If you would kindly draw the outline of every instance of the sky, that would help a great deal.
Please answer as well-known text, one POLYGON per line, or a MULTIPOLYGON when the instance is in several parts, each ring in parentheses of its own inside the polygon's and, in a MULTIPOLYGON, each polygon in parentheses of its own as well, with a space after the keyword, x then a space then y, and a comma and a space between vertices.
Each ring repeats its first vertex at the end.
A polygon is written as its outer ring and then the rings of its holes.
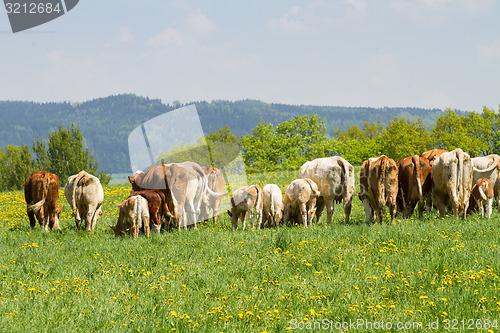
POLYGON ((12 33, 5 8, 0 6, 0 100, 22 100, 42 102, 80 102, 96 98, 125 93, 160 99, 165 103, 222 100, 256 99, 271 103, 365 107, 416 107, 480 111, 485 107, 498 110, 500 102, 500 0, 340 0, 336 1, 262 0, 243 1, 95 0, 81 0, 73 10, 50 22, 23 32, 12 33))

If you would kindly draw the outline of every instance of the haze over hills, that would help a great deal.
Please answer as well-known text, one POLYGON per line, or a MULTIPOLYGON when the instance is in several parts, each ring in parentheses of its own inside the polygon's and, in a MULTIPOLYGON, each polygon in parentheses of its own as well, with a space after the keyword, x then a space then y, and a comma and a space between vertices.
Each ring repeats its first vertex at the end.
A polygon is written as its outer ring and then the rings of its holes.
MULTIPOLYGON (((0 101, 0 114, 3 120, 0 124, 0 148, 10 144, 17 145, 27 144, 31 149, 34 140, 38 137, 48 138, 49 133, 57 129, 60 123, 65 129, 73 123, 79 126, 87 145, 99 163, 100 168, 106 169, 112 173, 122 173, 131 172, 128 154, 128 136, 132 130, 146 121, 166 112, 176 109, 181 106, 164 104, 159 100, 128 94, 95 99, 78 104, 71 104, 67 102, 55 103, 40 103, 20 101, 0 101)), ((234 134, 238 136, 251 132, 260 120, 276 125, 294 116, 316 113, 325 119, 328 135, 332 135, 334 131, 340 128, 344 130, 351 126, 379 120, 385 125, 396 116, 415 120, 421 118, 429 128, 444 111, 437 109, 405 108, 376 108, 272 104, 254 100, 228 101, 218 100, 210 102, 201 101, 187 104, 195 104, 199 114, 204 133, 216 132, 219 127, 229 126, 234 134)))

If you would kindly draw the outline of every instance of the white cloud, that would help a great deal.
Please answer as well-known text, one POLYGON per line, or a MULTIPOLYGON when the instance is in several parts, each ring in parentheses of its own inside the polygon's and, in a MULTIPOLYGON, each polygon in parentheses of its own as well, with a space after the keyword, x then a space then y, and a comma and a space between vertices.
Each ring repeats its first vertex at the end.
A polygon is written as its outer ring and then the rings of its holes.
POLYGON ((269 20, 267 24, 268 29, 282 33, 295 35, 299 34, 303 34, 307 29, 306 27, 302 9, 298 6, 294 6, 286 13, 281 17, 269 20))
POLYGON ((134 40, 134 37, 132 33, 129 29, 125 27, 122 27, 121 26, 119 35, 118 40, 122 42, 130 42, 134 40))
POLYGON ((216 24, 198 9, 189 14, 187 18, 187 24, 189 29, 195 34, 207 36, 211 35, 215 32, 216 28, 216 24))
POLYGON ((172 28, 168 28, 154 36, 148 40, 148 44, 155 44, 165 46, 176 45, 180 46, 184 45, 183 37, 180 31, 172 28))

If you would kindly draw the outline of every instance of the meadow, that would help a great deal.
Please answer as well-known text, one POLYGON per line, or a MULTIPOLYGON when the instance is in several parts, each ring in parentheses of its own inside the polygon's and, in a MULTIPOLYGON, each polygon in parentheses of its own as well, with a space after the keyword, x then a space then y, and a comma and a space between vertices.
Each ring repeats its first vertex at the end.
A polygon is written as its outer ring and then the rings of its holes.
MULTIPOLYGON (((61 216, 61 232, 42 232, 39 227, 30 229, 22 191, 0 193, 0 331, 8 332, 250 332, 316 331, 355 332, 476 331, 497 332, 500 318, 500 251, 499 213, 495 210, 490 220, 474 215, 464 221, 431 213, 422 220, 398 218, 394 227, 386 216, 382 225, 364 225, 364 209, 355 192, 350 224, 345 226, 342 206, 337 204, 332 225, 314 224, 308 228, 299 226, 231 232, 229 217, 224 212, 216 225, 211 222, 200 224, 198 230, 153 234, 148 239, 142 234, 135 242, 131 236, 116 239, 108 225, 116 223, 118 211, 115 204, 126 198, 130 190, 128 185, 105 186, 104 216, 99 219, 97 230, 92 234, 77 229, 62 192, 59 200, 66 205, 61 216)), ((278 183, 283 191, 296 174, 251 175, 250 183, 278 183)))

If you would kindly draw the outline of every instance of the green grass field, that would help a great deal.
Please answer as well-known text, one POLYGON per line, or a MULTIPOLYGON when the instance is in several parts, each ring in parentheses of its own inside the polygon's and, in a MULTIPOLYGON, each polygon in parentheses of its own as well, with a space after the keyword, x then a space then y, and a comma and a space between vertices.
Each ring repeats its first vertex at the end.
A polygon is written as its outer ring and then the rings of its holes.
MULTIPOLYGON (((393 227, 386 216, 383 225, 365 226, 363 206, 355 194, 351 225, 343 225, 342 205, 337 205, 332 225, 314 225, 306 229, 301 226, 253 231, 231 231, 229 217, 223 213, 218 224, 201 224, 198 231, 192 230, 151 235, 149 239, 142 235, 134 241, 131 236, 116 239, 108 225, 116 223, 118 208, 114 205, 128 196, 129 186, 112 185, 105 188, 104 216, 98 221, 98 230, 92 234, 77 230, 63 194, 59 200, 66 205, 61 218, 62 232, 41 232, 40 227, 30 230, 22 192, 0 193, 0 332, 99 332, 103 331, 150 332, 247 332, 316 331, 322 330, 358 332, 471 331, 497 332, 500 318, 500 249, 499 214, 495 211, 490 221, 473 215, 465 221, 449 217, 441 218, 435 213, 426 216, 424 220, 399 218, 393 227)), ((283 190, 295 175, 270 174, 250 177, 253 184, 277 183, 283 190)))

